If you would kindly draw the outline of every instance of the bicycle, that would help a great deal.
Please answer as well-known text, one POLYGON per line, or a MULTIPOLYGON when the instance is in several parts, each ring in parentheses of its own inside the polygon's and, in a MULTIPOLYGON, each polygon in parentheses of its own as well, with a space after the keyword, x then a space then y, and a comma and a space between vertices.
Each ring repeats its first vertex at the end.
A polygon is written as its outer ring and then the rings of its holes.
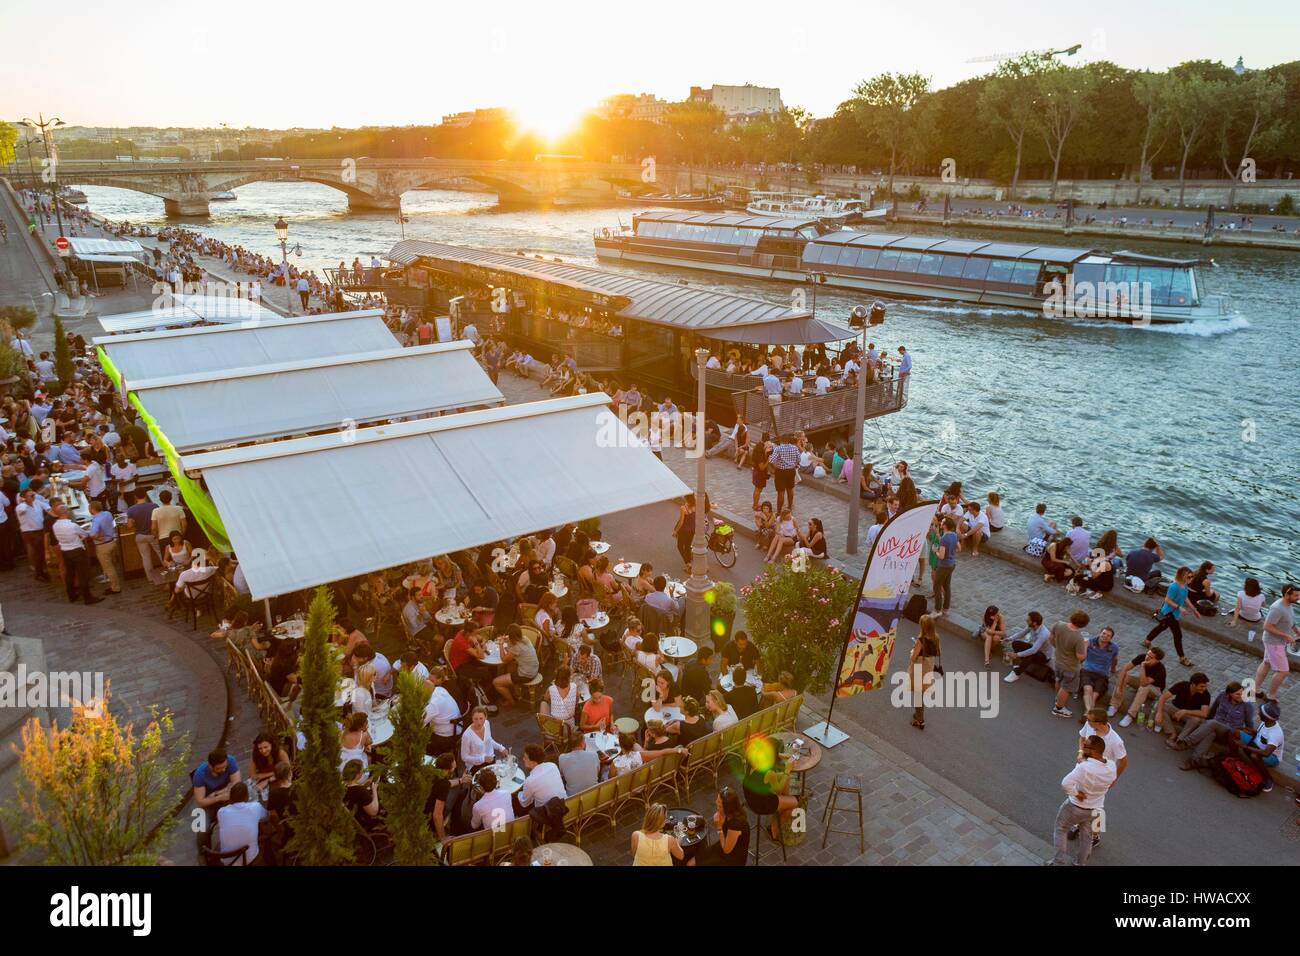
POLYGON ((710 536, 707 545, 708 549, 722 567, 730 569, 736 563, 737 555, 735 548, 735 533, 733 528, 726 524, 720 524, 710 536))

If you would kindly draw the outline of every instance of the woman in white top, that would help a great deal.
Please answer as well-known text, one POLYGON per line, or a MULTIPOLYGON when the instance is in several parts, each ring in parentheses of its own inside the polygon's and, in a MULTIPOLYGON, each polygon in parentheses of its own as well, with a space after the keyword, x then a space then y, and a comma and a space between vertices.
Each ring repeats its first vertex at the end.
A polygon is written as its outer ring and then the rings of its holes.
POLYGON ((1000 495, 996 492, 989 492, 987 497, 988 505, 985 511, 991 533, 1001 532, 1005 526, 1005 519, 1000 503, 1000 495))
POLYGON ((780 558, 782 551, 793 548, 799 539, 799 532, 797 523, 788 509, 782 511, 766 559, 769 563, 774 562, 780 558))
POLYGON ((345 718, 342 728, 339 771, 351 760, 359 760, 364 767, 368 767, 368 752, 372 742, 368 730, 368 714, 364 712, 354 712, 345 718))
POLYGON ((620 751, 611 761, 609 776, 612 777, 632 772, 640 768, 644 762, 642 754, 632 734, 619 733, 619 745, 620 751))
POLYGON ((375 668, 373 663, 368 662, 357 668, 355 675, 356 685, 352 691, 351 702, 352 712, 369 714, 373 708, 374 703, 373 690, 375 675, 375 668))
POLYGON ((1263 619, 1262 607, 1266 598, 1258 581, 1254 577, 1245 579, 1242 589, 1238 593, 1232 618, 1228 623, 1228 627, 1235 627, 1239 619, 1251 624, 1259 624, 1263 619))
POLYGON ((548 688, 546 698, 541 704, 542 712, 563 721, 572 728, 578 704, 578 692, 576 683, 572 681, 570 669, 564 664, 556 669, 554 681, 548 688))
POLYGON ((624 645, 631 651, 636 651, 642 643, 643 639, 643 626, 638 618, 633 617, 628 619, 622 641, 624 645))
POLYGON ((554 594, 547 589, 539 598, 537 611, 534 618, 534 625, 542 635, 544 643, 549 646, 556 639, 558 631, 557 624, 557 606, 558 602, 554 594))
POLYGON ((471 724, 466 729, 461 739, 461 759, 471 774, 480 768, 495 761, 498 754, 504 755, 507 749, 492 738, 490 725, 484 707, 475 707, 471 712, 471 724))
POLYGON ((706 695, 705 702, 707 710, 714 715, 713 722, 713 732, 719 732, 738 723, 739 719, 734 710, 725 700, 721 692, 713 690, 706 695))

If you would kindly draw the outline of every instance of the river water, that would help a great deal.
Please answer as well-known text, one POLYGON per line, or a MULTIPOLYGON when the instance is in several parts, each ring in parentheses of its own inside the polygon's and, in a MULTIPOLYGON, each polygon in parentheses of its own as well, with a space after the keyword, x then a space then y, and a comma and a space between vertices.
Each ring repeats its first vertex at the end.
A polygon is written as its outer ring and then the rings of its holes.
MULTIPOLYGON (((1095 535, 1114 526, 1125 551, 1152 534, 1165 544, 1169 565, 1211 559, 1219 565, 1218 588, 1231 598, 1244 574, 1255 574, 1271 593, 1300 572, 1300 548, 1293 525, 1300 521, 1300 345, 1295 324, 1300 292, 1300 257, 1286 251, 1223 249, 1213 251, 1216 267, 1202 272, 1212 292, 1230 297, 1237 315, 1192 327, 1124 327, 1058 320, 1018 311, 920 303, 893 303, 874 341, 892 351, 904 343, 916 361, 906 410, 867 425, 864 447, 870 461, 908 460, 921 490, 937 493, 946 481, 961 480, 968 495, 1000 491, 1012 535, 1018 539, 1035 502, 1044 501, 1062 528, 1076 512, 1095 535)), ((236 201, 212 204, 212 218, 190 224, 209 235, 279 258, 272 222, 284 215, 305 266, 318 269, 391 248, 400 231, 394 213, 349 214, 343 194, 316 183, 262 183, 240 187, 236 201)), ((498 250, 546 254, 595 265, 591 229, 630 221, 630 209, 496 210, 491 195, 431 191, 407 193, 405 235, 498 250)), ((165 225, 162 200, 129 191, 86 186, 92 211, 111 219, 165 225)), ((690 283, 777 301, 790 301, 790 286, 661 269, 690 283)), ((848 294, 819 292, 817 313, 841 321, 861 298, 848 294)), ((1196 255, 1200 248, 1136 243, 1127 248, 1163 255, 1196 255)), ((1017 241, 1005 231, 962 230, 961 235, 1017 241)), ((1058 244, 1077 245, 1109 241, 1078 237, 1058 244)))

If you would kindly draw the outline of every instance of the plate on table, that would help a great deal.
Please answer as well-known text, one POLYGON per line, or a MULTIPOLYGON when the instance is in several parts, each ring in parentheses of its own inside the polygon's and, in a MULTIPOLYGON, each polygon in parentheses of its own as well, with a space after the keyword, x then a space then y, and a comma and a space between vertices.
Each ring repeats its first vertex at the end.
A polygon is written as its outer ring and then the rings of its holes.
POLYGON ((630 562, 622 562, 614 566, 613 573, 617 576, 630 579, 634 578, 639 574, 641 567, 640 563, 630 562))
POLYGON ((608 614, 603 611, 599 611, 595 616, 584 619, 583 624, 590 630, 598 630, 608 625, 610 620, 608 614))
POLYGON ((667 587, 667 593, 674 598, 681 598, 685 596, 686 592, 686 585, 682 582, 673 580, 668 582, 667 587))

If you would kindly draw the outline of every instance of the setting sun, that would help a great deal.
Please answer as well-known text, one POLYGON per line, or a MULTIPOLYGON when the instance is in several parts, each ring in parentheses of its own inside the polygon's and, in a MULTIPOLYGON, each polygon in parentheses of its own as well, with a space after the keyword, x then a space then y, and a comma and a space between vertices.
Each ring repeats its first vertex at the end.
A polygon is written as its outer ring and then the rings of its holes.
POLYGON ((585 109, 556 95, 547 92, 512 105, 509 109, 520 131, 531 132, 543 138, 549 143, 553 143, 576 129, 585 109))

